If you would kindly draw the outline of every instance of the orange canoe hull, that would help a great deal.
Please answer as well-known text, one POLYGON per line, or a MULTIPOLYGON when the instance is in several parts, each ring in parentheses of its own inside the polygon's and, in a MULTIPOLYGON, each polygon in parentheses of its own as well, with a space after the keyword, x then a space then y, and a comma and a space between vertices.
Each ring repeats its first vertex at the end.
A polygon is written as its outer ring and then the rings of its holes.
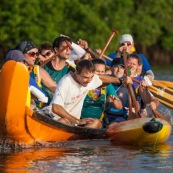
POLYGON ((5 63, 0 74, 0 98, 1 102, 0 107, 0 134, 1 138, 0 141, 4 143, 4 142, 8 143, 25 145, 33 145, 39 142, 57 142, 62 141, 69 140, 76 136, 76 134, 81 136, 90 134, 96 138, 101 135, 105 134, 105 130, 102 129, 98 130, 92 129, 88 129, 81 127, 75 127, 64 125, 49 118, 38 114, 37 112, 34 112, 26 106, 27 95, 29 80, 29 74, 27 70, 22 63, 17 62, 13 61, 8 61, 10 62, 5 63))

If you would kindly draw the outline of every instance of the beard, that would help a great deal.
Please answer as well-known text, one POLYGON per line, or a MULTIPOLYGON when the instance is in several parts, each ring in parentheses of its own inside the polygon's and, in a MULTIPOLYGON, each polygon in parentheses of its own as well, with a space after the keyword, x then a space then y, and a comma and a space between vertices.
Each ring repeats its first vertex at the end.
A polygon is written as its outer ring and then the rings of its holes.
POLYGON ((65 60, 69 59, 69 55, 68 57, 59 55, 60 56, 58 56, 60 60, 65 60))

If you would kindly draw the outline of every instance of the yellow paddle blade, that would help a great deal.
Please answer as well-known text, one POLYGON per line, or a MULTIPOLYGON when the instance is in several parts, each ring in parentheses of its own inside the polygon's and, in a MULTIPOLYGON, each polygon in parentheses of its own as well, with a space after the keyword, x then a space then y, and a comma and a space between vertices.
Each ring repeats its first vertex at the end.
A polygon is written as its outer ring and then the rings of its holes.
POLYGON ((172 95, 173 95, 173 89, 167 87, 167 86, 156 80, 153 80, 152 82, 154 86, 160 87, 164 88, 165 91, 172 95))
POLYGON ((173 88, 173 82, 169 81, 156 80, 152 80, 153 85, 157 86, 161 86, 166 87, 173 88))
POLYGON ((165 105, 172 109, 173 109, 173 95, 170 94, 165 91, 163 87, 163 89, 156 88, 158 87, 151 86, 147 86, 147 87, 158 100, 165 105))

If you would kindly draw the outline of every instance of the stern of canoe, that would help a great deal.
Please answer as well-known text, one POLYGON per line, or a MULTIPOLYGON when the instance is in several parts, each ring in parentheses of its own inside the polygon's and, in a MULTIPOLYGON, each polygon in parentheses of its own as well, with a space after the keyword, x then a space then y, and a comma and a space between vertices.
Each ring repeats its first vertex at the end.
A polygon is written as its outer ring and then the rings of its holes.
POLYGON ((151 121, 151 118, 138 118, 136 119, 130 120, 120 123, 113 123, 108 127, 107 131, 107 135, 111 140, 114 143, 118 143, 134 145, 148 145, 156 143, 164 143, 169 137, 170 136, 172 127, 171 127, 170 123, 165 120, 157 118, 156 121, 157 121, 164 125, 162 127, 158 127, 158 131, 156 132, 149 132, 145 131, 143 127, 145 123, 147 123, 151 121))

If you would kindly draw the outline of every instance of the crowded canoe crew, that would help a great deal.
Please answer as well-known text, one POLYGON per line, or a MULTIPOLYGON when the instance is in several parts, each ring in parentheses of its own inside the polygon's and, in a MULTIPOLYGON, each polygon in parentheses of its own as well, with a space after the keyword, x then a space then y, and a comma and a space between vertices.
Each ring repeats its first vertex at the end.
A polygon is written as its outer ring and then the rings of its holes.
POLYGON ((129 34, 123 34, 120 39, 118 49, 114 52, 108 55, 109 59, 104 56, 100 56, 103 50, 92 50, 88 45, 88 41, 80 39, 75 43, 67 36, 61 35, 54 40, 52 44, 48 43, 44 43, 37 47, 30 41, 22 41, 6 54, 5 63, 11 60, 22 63, 28 70, 30 77, 26 105, 32 110, 41 112, 43 115, 61 123, 74 126, 81 126, 89 128, 97 128, 95 129, 105 128, 112 123, 118 123, 135 118, 152 116, 160 119, 162 116, 157 110, 160 101, 148 90, 147 86, 152 85, 151 81, 154 79, 154 74, 146 57, 142 54, 135 51, 133 37, 129 34), (153 115, 149 115, 147 112, 147 107, 151 108, 153 115))

